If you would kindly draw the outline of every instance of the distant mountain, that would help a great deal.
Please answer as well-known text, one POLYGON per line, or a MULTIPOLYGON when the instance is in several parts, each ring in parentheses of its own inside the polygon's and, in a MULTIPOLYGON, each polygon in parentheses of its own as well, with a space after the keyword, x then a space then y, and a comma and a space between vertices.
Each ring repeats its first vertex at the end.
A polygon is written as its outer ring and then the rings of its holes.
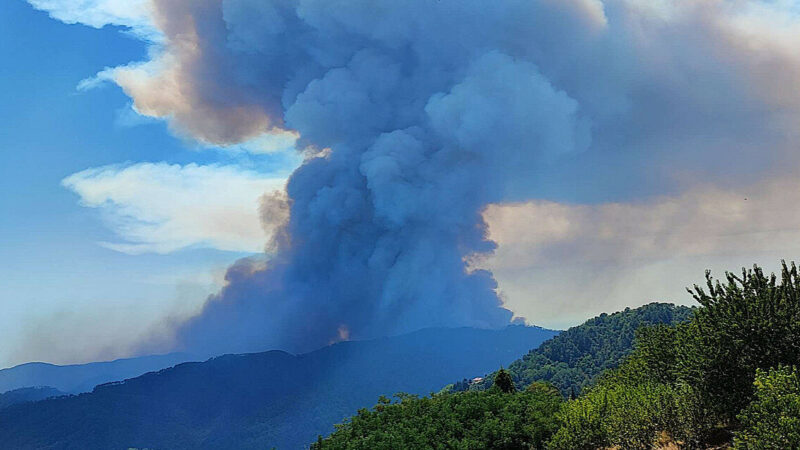
POLYGON ((192 355, 183 353, 171 353, 162 355, 154 355, 103 362, 71 365, 59 365, 37 362, 28 363, 5 369, 0 370, 0 393, 25 387, 44 386, 50 386, 66 393, 74 394, 91 391, 98 384, 135 377, 153 371, 159 370, 189 361, 196 361, 201 359, 192 355))
POLYGON ((124 381, 97 386, 92 393, 13 406, 0 412, 0 448, 110 449, 145 448, 168 449, 261 449, 275 447, 282 449, 305 448, 320 434, 325 435, 333 431, 333 425, 360 409, 373 404, 380 395, 402 392, 426 394, 465 374, 481 374, 511 362, 519 355, 555 336, 558 332, 534 327, 511 326, 501 330, 459 329, 428 329, 405 335, 368 341, 339 343, 307 354, 296 356, 280 351, 217 357, 202 363, 189 363, 124 381))
MULTIPOLYGON (((536 348, 531 350, 523 357, 509 365, 507 369, 511 374, 516 386, 521 389, 536 381, 547 381, 555 385, 564 395, 579 394, 583 388, 594 383, 605 370, 617 367, 625 356, 631 352, 636 331, 639 327, 658 324, 672 324, 688 320, 692 312, 692 308, 664 303, 652 303, 636 308, 630 308, 611 314, 602 314, 567 330, 536 348)), ((482 383, 471 387, 475 389, 491 387, 494 374, 490 374, 482 383)), ((469 387, 467 381, 456 383, 454 390, 464 390, 469 387)))
POLYGON ((29 387, 16 389, 0 394, 0 410, 16 404, 27 402, 31 402, 59 396, 66 395, 64 392, 49 386, 41 386, 37 387, 29 387))

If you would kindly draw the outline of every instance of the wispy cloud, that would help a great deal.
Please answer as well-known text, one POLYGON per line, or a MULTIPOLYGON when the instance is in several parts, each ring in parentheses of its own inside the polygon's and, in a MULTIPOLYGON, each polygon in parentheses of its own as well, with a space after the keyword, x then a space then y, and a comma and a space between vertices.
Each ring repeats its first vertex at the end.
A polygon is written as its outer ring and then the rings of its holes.
POLYGON ((285 178, 266 175, 232 166, 172 165, 164 163, 141 163, 129 165, 115 165, 89 169, 74 174, 63 180, 64 186, 76 192, 85 206, 100 209, 109 226, 122 238, 123 242, 107 242, 102 244, 112 249, 133 254, 147 252, 166 253, 190 247, 205 247, 238 252, 258 252, 263 250, 273 228, 263 226, 259 216, 260 200, 265 193, 284 190, 285 178))
POLYGON ((152 24, 152 9, 150 0, 27 0, 34 8, 48 12, 51 17, 66 23, 79 23, 93 27, 98 28, 108 25, 114 25, 126 27, 137 36, 152 40, 157 40, 160 34, 152 24))

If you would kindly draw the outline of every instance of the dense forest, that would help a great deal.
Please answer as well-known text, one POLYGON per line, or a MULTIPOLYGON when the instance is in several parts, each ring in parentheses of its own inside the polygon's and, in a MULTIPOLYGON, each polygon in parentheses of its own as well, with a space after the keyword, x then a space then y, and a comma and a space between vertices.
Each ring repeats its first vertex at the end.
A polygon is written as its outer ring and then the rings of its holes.
POLYGON ((699 305, 689 312, 667 305, 652 305, 595 319, 559 335, 516 362, 479 383, 463 383, 427 397, 399 395, 392 401, 382 397, 378 404, 341 423, 332 435, 311 445, 313 449, 446 448, 547 449, 559 450, 612 448, 625 449, 671 448, 800 449, 800 377, 797 366, 800 361, 800 278, 795 264, 783 264, 780 276, 767 275, 757 266, 740 274, 727 273, 721 282, 707 273, 704 286, 695 286, 689 291, 699 305), (632 351, 627 352, 624 343, 632 339, 632 351), (661 317, 663 320, 640 320, 644 317, 661 317))
MULTIPOLYGON (((517 389, 521 389, 536 381, 546 381, 551 383, 565 395, 577 395, 586 386, 594 383, 598 377, 608 369, 616 368, 624 358, 631 352, 636 330, 643 326, 661 324, 672 324, 685 321, 690 317, 691 308, 662 303, 652 303, 635 309, 628 308, 623 311, 610 314, 602 314, 564 332, 531 351, 520 359, 513 362, 507 369, 511 376, 517 389)), ((453 391, 491 388, 495 374, 491 374, 478 383, 470 383, 467 379, 453 385, 453 391)))

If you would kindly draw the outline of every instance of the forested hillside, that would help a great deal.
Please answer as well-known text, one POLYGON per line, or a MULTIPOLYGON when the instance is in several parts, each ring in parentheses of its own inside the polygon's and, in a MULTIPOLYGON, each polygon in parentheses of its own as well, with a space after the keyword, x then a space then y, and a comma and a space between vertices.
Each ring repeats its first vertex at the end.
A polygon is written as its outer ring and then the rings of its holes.
POLYGON ((0 394, 0 409, 3 409, 13 405, 27 402, 31 402, 59 396, 66 395, 66 393, 52 387, 46 386, 40 386, 38 387, 33 387, 21 388, 13 390, 0 394))
POLYGON ((334 424, 373 402, 383 393, 407 392, 425 394, 438 390, 449 381, 463 374, 484 373, 502 364, 507 364, 529 349, 554 336, 557 332, 534 327, 513 326, 500 330, 486 330, 466 328, 422 330, 411 334, 368 341, 339 343, 298 357, 281 351, 217 357, 203 363, 187 363, 122 382, 100 385, 91 393, 13 406, 0 412, 0 448, 64 448, 101 449, 128 448, 191 449, 304 448, 319 434, 330 434, 334 424))
MULTIPOLYGON (((706 275, 705 287, 695 286, 690 292, 699 304, 687 321, 667 320, 658 323, 639 321, 631 353, 613 343, 629 342, 630 327, 611 324, 608 319, 624 322, 634 314, 664 318, 665 305, 654 305, 588 321, 588 328, 568 330, 512 365, 509 371, 502 369, 494 374, 494 384, 486 390, 471 389, 465 392, 443 392, 424 398, 400 395, 394 403, 384 399, 373 408, 360 410, 358 415, 342 423, 334 434, 313 444, 315 450, 392 448, 393 442, 402 442, 409 448, 476 448, 499 449, 544 448, 552 450, 681 448, 800 449, 800 327, 800 276, 795 265, 783 265, 780 277, 765 274, 757 266, 738 275, 727 273, 722 283, 706 275), (589 383, 581 396, 567 400, 551 383, 535 380, 539 378, 559 382, 562 393, 579 379, 589 383), (623 358, 617 368, 592 354, 581 354, 580 349, 605 354, 607 358, 623 358), (621 331, 626 334, 609 341, 592 331, 621 331), (596 367, 608 368, 592 385, 596 367), (566 377, 557 376, 557 367, 566 367, 566 377), (540 370, 539 360, 551 370, 540 370)), ((679 320, 686 311, 670 309, 669 316, 679 320)))
MULTIPOLYGON (((635 309, 628 308, 623 311, 610 314, 602 314, 564 332, 529 352, 520 359, 513 362, 507 369, 518 389, 522 389, 536 381, 548 381, 558 388, 564 395, 577 395, 584 387, 593 383, 601 373, 616 366, 631 352, 636 330, 643 326, 659 324, 672 324, 682 322, 690 318, 691 308, 662 303, 652 303, 635 309)), ((491 387, 495 374, 490 374, 483 382, 471 385, 463 381, 455 385, 453 390, 484 389, 491 387)))

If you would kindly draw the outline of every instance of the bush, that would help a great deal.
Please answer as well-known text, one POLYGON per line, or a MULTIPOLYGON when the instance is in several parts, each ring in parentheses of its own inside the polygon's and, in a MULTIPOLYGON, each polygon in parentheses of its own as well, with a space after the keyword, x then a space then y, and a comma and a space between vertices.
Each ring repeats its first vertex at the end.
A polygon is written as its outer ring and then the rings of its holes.
POLYGON ((777 369, 758 370, 754 384, 755 392, 755 399, 739 416, 743 429, 735 435, 735 449, 761 450, 766 449, 795 449, 800 448, 800 381, 796 367, 783 366, 777 369))
POLYGON ((549 443, 549 448, 556 450, 579 449, 594 449, 615 446, 627 449, 649 449, 657 442, 665 431, 675 434, 682 433, 682 424, 678 411, 682 400, 674 388, 668 384, 628 379, 625 371, 633 368, 624 366, 619 371, 610 377, 603 379, 599 384, 577 399, 564 404, 557 417, 561 426, 549 443))
POLYGON ((592 393, 587 393, 580 397, 564 404, 557 416, 560 427, 548 443, 547 449, 558 450, 591 450, 610 446, 610 437, 602 419, 605 417, 608 406, 607 398, 599 395, 592 395, 592 393))
POLYGON ((676 372, 678 336, 683 325, 673 326, 656 325, 638 330, 633 352, 618 369, 605 375, 598 384, 577 399, 564 404, 558 416, 560 427, 548 445, 552 449, 594 449, 608 447, 635 449, 652 448, 659 440, 670 439, 681 442, 683 448, 700 448, 717 428, 716 417, 703 407, 701 394, 691 386, 678 380, 676 372))

